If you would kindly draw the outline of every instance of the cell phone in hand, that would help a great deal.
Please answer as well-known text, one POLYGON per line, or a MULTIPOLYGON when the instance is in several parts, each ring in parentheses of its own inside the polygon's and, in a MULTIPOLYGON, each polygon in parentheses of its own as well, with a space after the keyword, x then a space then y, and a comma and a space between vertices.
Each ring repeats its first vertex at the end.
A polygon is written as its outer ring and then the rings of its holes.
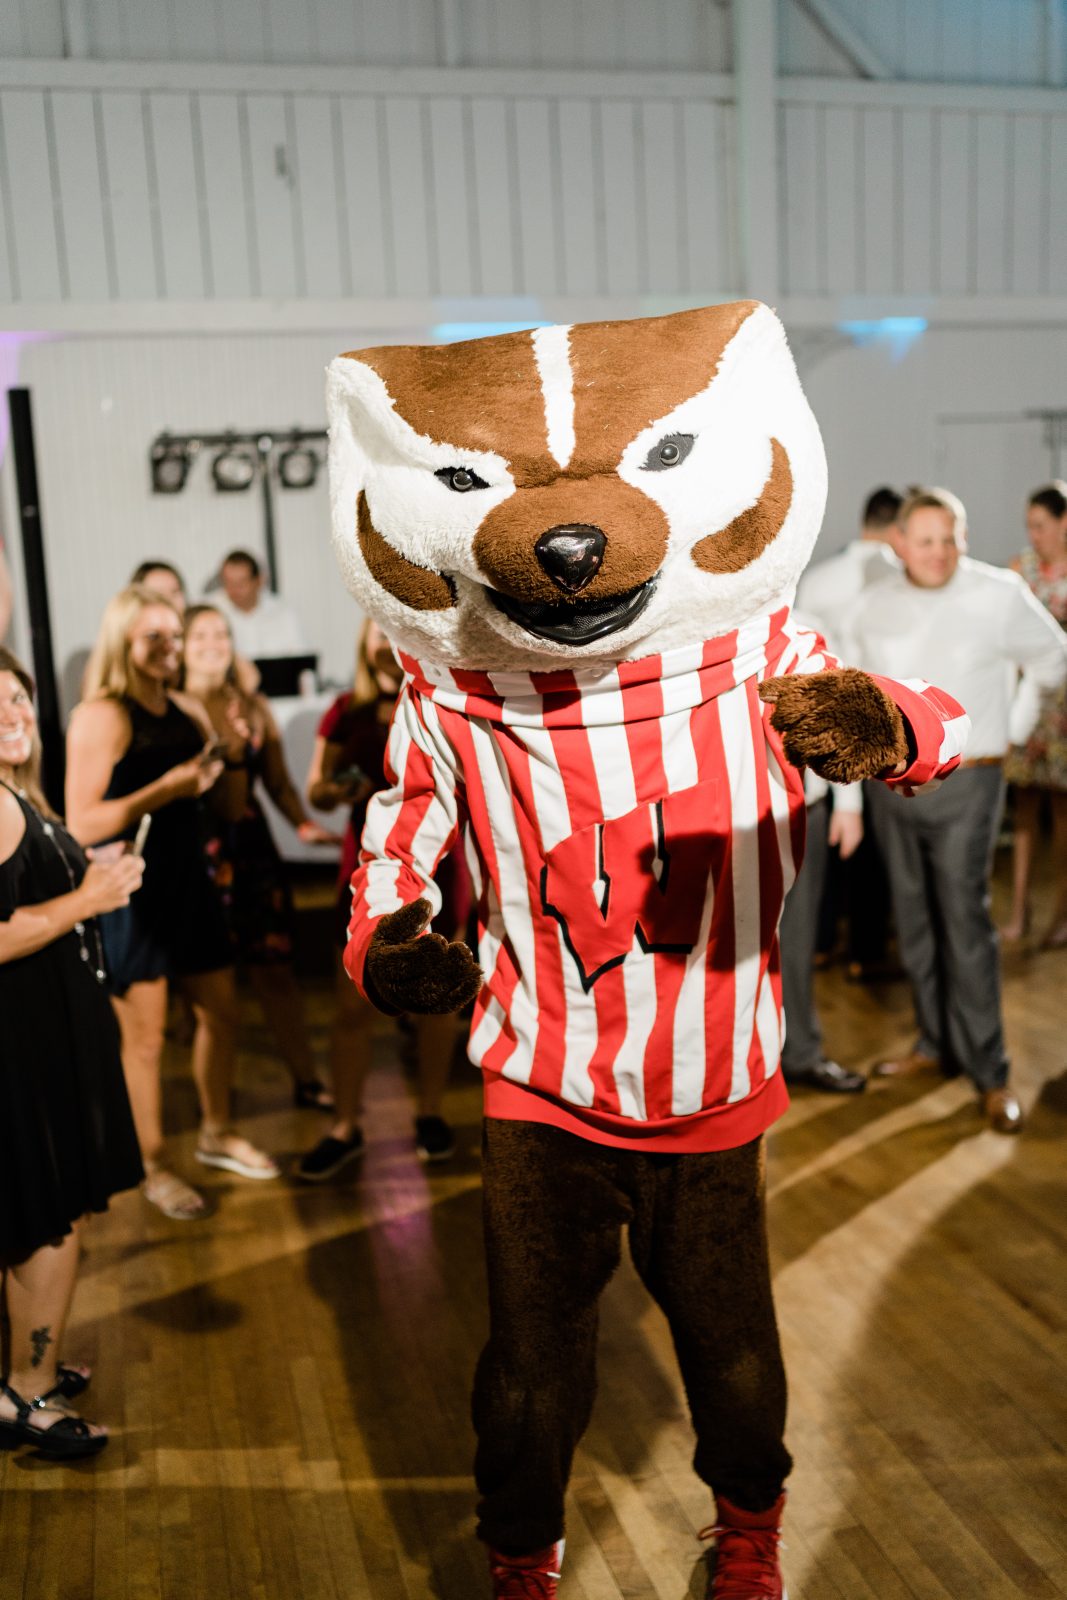
POLYGON ((227 747, 227 743, 224 739, 215 737, 205 746, 199 757, 200 763, 205 766, 215 761, 221 761, 225 759, 227 747))
POLYGON ((130 849, 130 854, 143 859, 145 843, 152 823, 152 816, 149 812, 141 817, 133 842, 130 849))
POLYGON ((369 781, 366 772, 357 764, 353 763, 345 767, 337 770, 331 776, 331 781, 342 787, 358 787, 369 781))

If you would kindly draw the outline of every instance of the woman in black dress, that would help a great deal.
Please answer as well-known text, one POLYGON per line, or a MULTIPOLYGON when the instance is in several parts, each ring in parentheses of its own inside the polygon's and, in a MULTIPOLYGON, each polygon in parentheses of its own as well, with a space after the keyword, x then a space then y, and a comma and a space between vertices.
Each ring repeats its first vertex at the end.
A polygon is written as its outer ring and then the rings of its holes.
POLYGON ((57 1357, 72 1297, 79 1256, 78 1226, 86 1213, 105 1211, 111 1196, 140 1182, 142 1168, 122 1072, 118 1033, 107 994, 97 916, 126 906, 142 881, 143 863, 133 855, 88 864, 83 851, 51 813, 37 784, 38 748, 30 676, 11 654, 0 646, 0 1042, 0 1276, 10 1331, 7 1366, 0 1387, 0 1449, 31 1443, 42 1454, 62 1460, 95 1453, 107 1443, 107 1430, 89 1425, 66 1406, 88 1383, 87 1371, 59 1364, 57 1357))
POLYGON ((246 975, 293 1080, 295 1105, 310 1109, 331 1109, 333 1102, 317 1075, 300 992, 293 969, 294 913, 286 871, 255 790, 259 782, 305 844, 339 844, 341 839, 311 820, 286 767, 281 737, 268 701, 261 694, 247 691, 240 683, 229 620, 213 605, 199 604, 186 610, 181 688, 202 706, 217 737, 227 740, 226 770, 243 794, 243 807, 234 821, 207 807, 202 814, 204 844, 213 880, 223 902, 239 963, 246 975))
POLYGON ((179 667, 183 623, 175 611, 152 591, 132 585, 109 602, 87 671, 85 698, 73 714, 68 735, 67 813, 70 830, 85 844, 132 838, 142 817, 153 817, 144 848, 145 886, 133 905, 103 919, 103 937, 112 992, 122 1034, 123 1063, 147 1174, 145 1196, 167 1215, 185 1221, 204 1213, 204 1200, 165 1165, 161 1111, 161 1061, 169 984, 181 981, 191 1001, 196 1022, 192 1054, 202 1117, 196 1155, 199 1162, 252 1178, 273 1178, 279 1171, 271 1159, 230 1129, 230 1090, 236 1051, 237 1012, 232 947, 219 900, 209 878, 201 847, 198 799, 207 794, 227 813, 239 804, 208 721, 195 701, 170 690, 179 667))

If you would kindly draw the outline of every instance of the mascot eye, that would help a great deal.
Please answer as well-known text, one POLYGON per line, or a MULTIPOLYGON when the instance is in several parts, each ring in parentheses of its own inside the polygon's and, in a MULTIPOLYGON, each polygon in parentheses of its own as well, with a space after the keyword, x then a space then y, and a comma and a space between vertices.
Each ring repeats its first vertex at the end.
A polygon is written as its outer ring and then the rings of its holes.
POLYGON ((469 469, 461 467, 446 468, 436 470, 434 476, 456 493, 462 493, 477 489, 485 489, 489 487, 488 483, 469 469))
POLYGON ((694 436, 687 434, 673 434, 665 437, 650 451, 640 470, 661 471, 676 467, 689 455, 695 441, 694 436))

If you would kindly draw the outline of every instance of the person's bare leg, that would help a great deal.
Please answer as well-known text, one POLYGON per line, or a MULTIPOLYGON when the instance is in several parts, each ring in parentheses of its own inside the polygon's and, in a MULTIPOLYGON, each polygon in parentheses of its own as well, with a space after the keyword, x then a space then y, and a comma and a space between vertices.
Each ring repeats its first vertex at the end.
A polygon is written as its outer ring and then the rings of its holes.
POLYGON ((416 1030, 418 1054, 418 1089, 417 1116, 440 1117, 444 1093, 450 1076, 457 1029, 456 1019, 453 1015, 440 1016, 430 1015, 413 1018, 416 1030))
POLYGON ((1011 910, 1008 921, 1000 930, 1002 938, 1007 941, 1019 941, 1026 935, 1029 919, 1029 894, 1033 861, 1038 835, 1041 792, 1035 788, 1019 788, 1014 791, 1013 804, 1013 857, 1011 910))
POLYGON ((230 1156, 250 1167, 277 1171, 270 1157, 242 1137, 230 1132, 231 1091, 236 1055, 237 1028, 239 1019, 234 970, 227 968, 208 973, 187 976, 184 981, 197 1021, 192 1050, 193 1072, 201 1108, 201 1124, 198 1146, 201 1151, 230 1156))
POLYGON ((251 966, 247 971, 252 988, 278 1050, 295 1084, 306 1083, 317 1079, 316 1066, 305 1017, 303 997, 291 966, 279 964, 267 966, 251 966))
MULTIPOLYGON (((77 1224, 70 1234, 54 1244, 45 1245, 21 1264, 6 1270, 6 1301, 10 1327, 9 1367, 5 1382, 25 1401, 52 1389, 57 1381, 57 1361, 71 1305, 80 1256, 77 1224)), ((59 1401, 56 1406, 33 1413, 33 1425, 47 1429, 71 1411, 65 1402, 59 1401)), ((16 1415, 15 1405, 5 1396, 0 1395, 0 1416, 11 1419, 16 1415)), ((106 1428, 92 1427, 93 1435, 106 1434, 106 1428)))
POLYGON ((165 978, 132 985, 124 996, 112 998, 120 1028, 123 1068, 146 1173, 142 1188, 147 1198, 175 1220, 195 1219, 207 1210, 202 1196, 167 1167, 162 1122, 161 1091, 161 1067, 168 998, 165 978))
POLYGON ((133 984, 122 997, 113 997, 113 1005, 120 1027, 122 1060, 126 1084, 143 1160, 148 1167, 161 1165, 164 1145, 161 1098, 161 1064, 167 1008, 167 984, 164 978, 133 984))
POLYGON ((1053 791, 1050 795, 1052 815, 1052 833, 1051 876, 1056 892, 1050 924, 1043 941, 1045 947, 1060 948, 1067 944, 1067 792, 1053 791))
POLYGON ((346 1142, 351 1140, 362 1119, 364 1091, 371 1064, 373 1027, 376 1014, 375 1009, 357 990, 338 960, 335 987, 335 1009, 330 1038, 330 1057, 335 1116, 329 1135, 346 1142))

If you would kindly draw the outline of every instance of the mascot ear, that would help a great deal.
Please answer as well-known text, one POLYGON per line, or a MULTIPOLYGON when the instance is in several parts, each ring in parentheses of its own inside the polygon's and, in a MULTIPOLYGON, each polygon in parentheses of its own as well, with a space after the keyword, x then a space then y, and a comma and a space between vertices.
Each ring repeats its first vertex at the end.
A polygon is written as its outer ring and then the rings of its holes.
POLYGON ((848 668, 804 675, 798 674, 769 679, 759 686, 760 699, 774 706, 770 724, 780 734, 787 759, 798 768, 809 766, 820 776, 832 782, 847 783, 904 770, 914 753, 909 749, 908 728, 898 708, 867 673, 848 668))

